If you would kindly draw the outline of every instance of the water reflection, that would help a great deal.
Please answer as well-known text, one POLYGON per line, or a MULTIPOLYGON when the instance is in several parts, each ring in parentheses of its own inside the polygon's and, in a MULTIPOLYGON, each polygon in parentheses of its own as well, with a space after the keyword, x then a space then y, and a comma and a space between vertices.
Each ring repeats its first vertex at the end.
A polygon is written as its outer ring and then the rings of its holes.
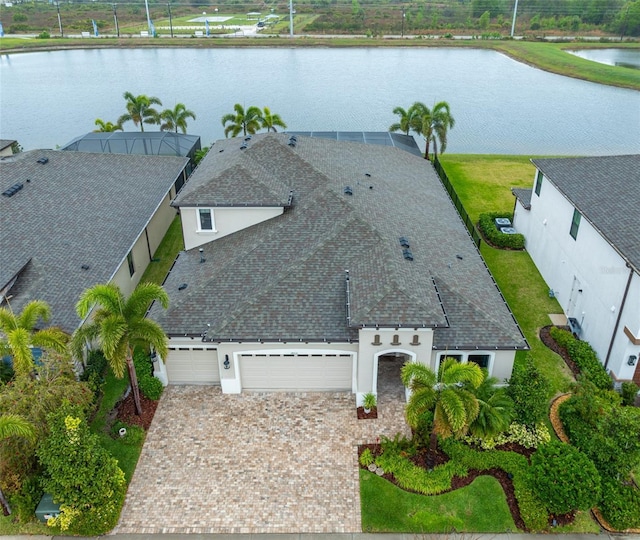
POLYGON ((640 49, 630 50, 632 49, 624 49, 613 48, 609 49, 592 49, 568 50, 567 52, 585 59, 608 65, 624 67, 640 70, 640 49))

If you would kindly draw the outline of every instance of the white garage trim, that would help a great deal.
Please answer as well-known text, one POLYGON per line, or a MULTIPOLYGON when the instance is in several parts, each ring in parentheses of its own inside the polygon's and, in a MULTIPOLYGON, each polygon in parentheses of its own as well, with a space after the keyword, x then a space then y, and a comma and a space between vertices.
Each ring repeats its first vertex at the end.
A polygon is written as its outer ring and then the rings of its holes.
POLYGON ((241 351, 234 354, 234 362, 238 368, 236 372, 239 379, 239 386, 243 389, 257 391, 353 391, 357 354, 352 351, 318 349, 314 350, 306 349, 294 350, 286 349, 284 350, 267 350, 241 351))
POLYGON ((220 384, 220 375, 217 352, 216 348, 200 346, 183 346, 177 345, 169 348, 169 353, 165 361, 168 380, 169 384, 181 385, 194 384, 220 384))

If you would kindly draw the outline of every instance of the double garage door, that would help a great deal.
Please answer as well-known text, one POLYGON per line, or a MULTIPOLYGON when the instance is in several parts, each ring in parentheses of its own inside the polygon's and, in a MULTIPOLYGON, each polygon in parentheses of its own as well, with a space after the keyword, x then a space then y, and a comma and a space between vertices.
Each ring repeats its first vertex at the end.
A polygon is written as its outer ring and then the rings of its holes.
POLYGON ((243 390, 264 391, 350 391, 352 387, 352 375, 353 363, 351 354, 278 354, 239 354, 240 382, 243 390))
POLYGON ((188 384, 220 384, 220 376, 218 364, 217 352, 214 348, 196 347, 191 348, 181 347, 171 347, 166 362, 166 367, 169 384, 185 385, 188 384))

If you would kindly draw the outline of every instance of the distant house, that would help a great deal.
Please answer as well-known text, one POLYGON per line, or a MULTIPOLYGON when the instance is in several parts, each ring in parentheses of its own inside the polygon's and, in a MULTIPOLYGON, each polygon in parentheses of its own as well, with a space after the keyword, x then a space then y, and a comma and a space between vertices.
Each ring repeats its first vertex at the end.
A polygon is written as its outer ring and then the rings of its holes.
POLYGON ((0 304, 10 298, 10 307, 17 313, 31 300, 44 300, 51 305, 53 318, 51 323, 71 333, 81 324, 74 306, 83 290, 99 283, 114 282, 128 295, 136 286, 176 214, 170 203, 186 179, 188 158, 40 150, 32 150, 0 161, 1 196, 0 201, 0 304))
POLYGON ((633 379, 640 384, 640 235, 640 155, 531 160, 537 169, 532 190, 513 190, 517 198, 514 225, 526 237, 526 248, 564 311, 575 334, 590 343, 597 352, 602 363, 616 381, 633 379))
POLYGON ((462 362, 475 362, 500 379, 510 377, 516 351, 529 347, 429 161, 398 148, 284 134, 267 134, 217 141, 173 203, 180 211, 186 250, 180 254, 164 285, 171 299, 167 312, 152 306, 151 315, 160 322, 170 337, 170 352, 164 363, 156 362, 156 375, 171 384, 217 384, 226 394, 250 390, 283 391, 352 391, 360 403, 364 392, 377 392, 379 360, 390 358, 400 365, 406 361, 422 362, 436 369, 443 358, 450 355, 462 362))
POLYGON ((0 158, 13 155, 13 145, 18 141, 10 140, 0 139, 0 158))

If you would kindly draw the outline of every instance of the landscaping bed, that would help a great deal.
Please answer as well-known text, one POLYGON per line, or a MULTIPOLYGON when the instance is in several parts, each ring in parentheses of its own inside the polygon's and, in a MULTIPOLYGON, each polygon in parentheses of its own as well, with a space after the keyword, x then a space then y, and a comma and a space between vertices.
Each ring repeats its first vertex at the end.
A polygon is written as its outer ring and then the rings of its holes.
POLYGON ((149 429, 159 402, 149 399, 143 394, 139 395, 142 407, 142 415, 136 415, 135 405, 132 392, 128 392, 130 393, 121 401, 116 406, 117 412, 116 419, 126 424, 140 426, 146 431, 149 429))

